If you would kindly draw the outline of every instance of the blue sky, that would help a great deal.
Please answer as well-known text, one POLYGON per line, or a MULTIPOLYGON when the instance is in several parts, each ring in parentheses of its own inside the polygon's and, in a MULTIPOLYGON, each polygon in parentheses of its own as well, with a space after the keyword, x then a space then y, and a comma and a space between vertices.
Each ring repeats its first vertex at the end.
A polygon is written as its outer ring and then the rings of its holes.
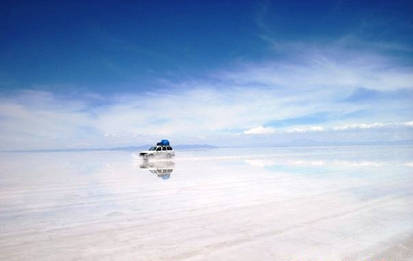
POLYGON ((407 1, 212 1, 205 2, 187 1, 138 1, 118 3, 114 1, 85 2, 81 1, 18 1, 2 2, 0 20, 0 149, 27 149, 125 146, 152 143, 159 138, 168 138, 175 143, 229 145, 296 144, 311 140, 327 143, 413 140, 413 31, 412 4, 407 1))

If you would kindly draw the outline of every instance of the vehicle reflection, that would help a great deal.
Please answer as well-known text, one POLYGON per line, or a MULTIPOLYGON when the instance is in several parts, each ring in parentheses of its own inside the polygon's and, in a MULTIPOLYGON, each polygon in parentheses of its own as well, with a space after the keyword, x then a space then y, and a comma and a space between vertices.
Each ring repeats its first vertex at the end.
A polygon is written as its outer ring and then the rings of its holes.
POLYGON ((145 169, 146 169, 153 174, 165 180, 170 178, 170 176, 174 169, 175 163, 172 161, 156 161, 144 160, 140 166, 140 168, 145 169))

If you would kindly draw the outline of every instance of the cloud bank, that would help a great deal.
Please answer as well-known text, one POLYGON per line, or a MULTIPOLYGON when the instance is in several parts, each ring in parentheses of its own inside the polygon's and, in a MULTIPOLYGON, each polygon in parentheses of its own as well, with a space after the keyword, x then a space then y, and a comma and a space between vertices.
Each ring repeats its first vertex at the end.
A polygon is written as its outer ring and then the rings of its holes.
POLYGON ((324 141, 345 140, 351 141, 364 140, 396 140, 413 139, 412 118, 413 70, 408 65, 388 56, 349 52, 344 50, 312 51, 283 59, 271 59, 258 63, 241 63, 231 68, 215 71, 206 77, 177 82, 163 81, 163 88, 151 92, 104 95, 95 94, 59 95, 50 92, 27 90, 0 96, 0 149, 76 148, 138 145, 152 143, 159 138, 169 138, 175 143, 199 143, 239 145, 253 145, 282 140, 286 142, 305 139, 319 139, 324 141))

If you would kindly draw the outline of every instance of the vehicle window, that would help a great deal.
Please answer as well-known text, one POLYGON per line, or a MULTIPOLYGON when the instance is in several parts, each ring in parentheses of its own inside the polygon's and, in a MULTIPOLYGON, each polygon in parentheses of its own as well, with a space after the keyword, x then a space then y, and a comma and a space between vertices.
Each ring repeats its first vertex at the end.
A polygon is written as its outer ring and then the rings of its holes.
POLYGON ((167 150, 171 150, 173 149, 169 146, 168 145, 167 150))
POLYGON ((157 151, 161 151, 161 148, 159 147, 155 150, 157 151))
POLYGON ((166 151, 166 147, 163 147, 162 150, 165 151, 166 151))
POLYGON ((150 151, 154 151, 155 149, 155 147, 152 147, 148 150, 150 151))

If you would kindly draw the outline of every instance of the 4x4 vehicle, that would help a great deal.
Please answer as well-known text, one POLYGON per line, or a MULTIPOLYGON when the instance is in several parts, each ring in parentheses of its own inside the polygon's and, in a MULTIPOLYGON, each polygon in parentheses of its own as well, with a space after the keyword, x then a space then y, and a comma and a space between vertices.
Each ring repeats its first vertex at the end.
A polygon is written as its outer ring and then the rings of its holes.
POLYGON ((175 156, 174 150, 173 149, 170 145, 168 140, 162 140, 161 142, 157 143, 157 145, 152 147, 145 151, 141 151, 139 155, 145 159, 156 158, 171 158, 175 156))

